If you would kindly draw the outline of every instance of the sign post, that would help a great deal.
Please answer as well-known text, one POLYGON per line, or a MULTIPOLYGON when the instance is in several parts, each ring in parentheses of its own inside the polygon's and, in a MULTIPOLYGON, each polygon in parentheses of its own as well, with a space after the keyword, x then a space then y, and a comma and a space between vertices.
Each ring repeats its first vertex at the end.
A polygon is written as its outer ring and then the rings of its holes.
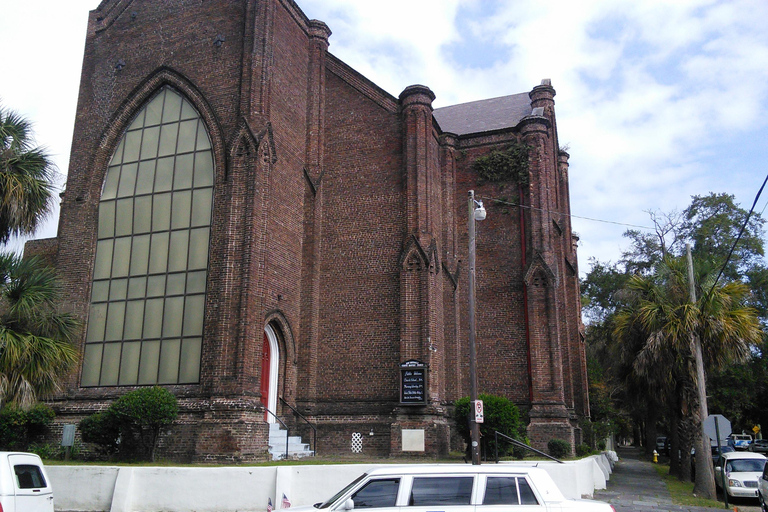
MULTIPOLYGON (((726 438, 732 433, 732 429, 730 421, 722 415, 718 414, 708 415, 702 426, 705 433, 713 440, 717 441, 718 453, 718 459, 722 459, 722 452, 721 447, 726 438)), ((721 466, 721 480, 722 488, 726 490, 726 481, 725 468, 721 466)), ((725 508, 729 508, 728 499, 728 494, 724 491, 725 508)))

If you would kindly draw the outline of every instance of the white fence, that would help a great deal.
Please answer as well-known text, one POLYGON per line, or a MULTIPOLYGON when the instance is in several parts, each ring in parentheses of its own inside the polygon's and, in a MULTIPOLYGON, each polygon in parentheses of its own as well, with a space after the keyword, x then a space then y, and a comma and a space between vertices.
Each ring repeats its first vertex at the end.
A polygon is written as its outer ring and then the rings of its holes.
MULTIPOLYGON (((222 512, 265 512, 270 499, 275 509, 280 509, 283 494, 289 499, 292 506, 308 505, 328 498, 362 473, 378 465, 357 464, 353 465, 323 465, 252 467, 244 466, 220 468, 81 466, 50 466, 46 468, 54 488, 56 511, 101 512, 222 512)), ((592 495, 595 489, 604 489, 616 459, 615 452, 606 453, 563 464, 552 462, 525 462, 544 468, 558 485, 566 498, 576 498, 592 495)))

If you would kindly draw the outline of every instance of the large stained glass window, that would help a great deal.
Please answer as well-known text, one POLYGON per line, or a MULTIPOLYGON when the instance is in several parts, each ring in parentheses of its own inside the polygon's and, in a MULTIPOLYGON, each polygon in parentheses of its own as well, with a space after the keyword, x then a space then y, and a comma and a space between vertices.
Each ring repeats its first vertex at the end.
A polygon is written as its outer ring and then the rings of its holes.
POLYGON ((98 234, 91 299, 81 381, 81 386, 109 386, 198 383, 199 379, 214 177, 211 143, 202 119, 192 105, 173 89, 164 87, 138 114, 120 141, 109 165, 99 205, 98 234))

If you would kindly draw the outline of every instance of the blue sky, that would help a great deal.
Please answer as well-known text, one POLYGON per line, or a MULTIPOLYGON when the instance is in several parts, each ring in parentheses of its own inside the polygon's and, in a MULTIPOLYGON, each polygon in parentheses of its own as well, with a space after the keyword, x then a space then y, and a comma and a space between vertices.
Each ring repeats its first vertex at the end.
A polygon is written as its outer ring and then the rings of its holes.
MULTIPOLYGON (((556 106, 560 143, 569 147, 573 228, 581 237, 579 252, 581 274, 588 270, 588 257, 615 261, 626 243, 622 236, 626 226, 588 219, 649 227, 648 211, 683 210, 692 196, 716 192, 734 194, 743 208, 749 208, 768 170, 768 7, 766 0, 634 0, 550 0, 542 3, 523 0, 390 0, 383 2, 356 0, 296 0, 309 17, 325 21, 331 29, 330 51, 396 97, 408 85, 419 83, 429 86, 436 94, 435 107, 528 91, 548 77, 557 91, 556 106)), ((38 141, 51 149, 62 173, 67 172, 88 11, 98 6, 98 0, 27 0, 23 2, 3 1, 0 40, 3 48, 15 48, 12 58, 5 58, 0 76, 0 99, 4 106, 20 111, 35 122, 38 141)), ((56 236, 55 216, 38 236, 56 236)), ((767 191, 756 207, 761 212, 768 203, 767 191)))

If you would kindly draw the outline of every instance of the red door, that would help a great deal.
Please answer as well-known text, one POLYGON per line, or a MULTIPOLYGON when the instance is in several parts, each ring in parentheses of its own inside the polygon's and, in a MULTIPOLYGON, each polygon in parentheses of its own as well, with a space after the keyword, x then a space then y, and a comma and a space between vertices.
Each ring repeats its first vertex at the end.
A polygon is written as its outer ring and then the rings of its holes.
MULTIPOLYGON (((261 402, 265 408, 268 408, 269 402, 270 373, 270 359, 271 357, 269 340, 265 331, 263 340, 261 374, 261 402)), ((265 412, 265 421, 269 421, 270 414, 265 412)))

